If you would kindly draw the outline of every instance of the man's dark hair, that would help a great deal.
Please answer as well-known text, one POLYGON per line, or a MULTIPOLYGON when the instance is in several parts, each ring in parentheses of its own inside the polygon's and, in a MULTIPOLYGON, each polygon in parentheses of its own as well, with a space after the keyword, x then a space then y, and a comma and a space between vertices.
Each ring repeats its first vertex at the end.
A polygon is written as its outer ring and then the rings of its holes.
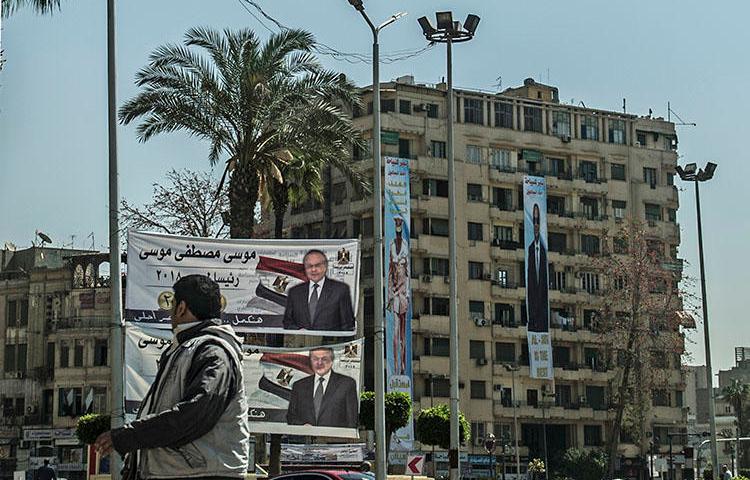
POLYGON ((184 276, 173 285, 175 306, 184 301, 192 314, 199 320, 205 320, 215 318, 219 318, 221 313, 221 299, 220 288, 218 284, 207 276, 198 274, 184 276))
POLYGON ((324 350, 329 352, 331 356, 331 358, 332 362, 335 358, 335 354, 333 348, 327 347, 318 347, 310 350, 309 352, 310 356, 312 352, 324 350))
POLYGON ((44 463, 45 466, 48 466, 49 462, 49 460, 48 459, 44 459, 43 463, 44 463))
POLYGON ((326 266, 328 265, 328 260, 327 256, 323 251, 316 249, 311 249, 306 252, 303 258, 303 264, 309 255, 313 254, 317 254, 321 255, 324 259, 326 266))
POLYGON ((540 217, 541 217, 539 205, 535 203, 533 206, 532 217, 533 223, 540 223, 540 217))

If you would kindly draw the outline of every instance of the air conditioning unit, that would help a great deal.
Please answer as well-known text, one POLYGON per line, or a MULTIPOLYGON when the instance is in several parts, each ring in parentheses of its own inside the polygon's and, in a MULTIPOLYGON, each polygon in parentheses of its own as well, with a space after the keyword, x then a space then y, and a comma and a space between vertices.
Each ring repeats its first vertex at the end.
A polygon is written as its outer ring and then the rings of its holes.
POLYGON ((450 282, 450 278, 449 276, 445 276, 443 277, 444 283, 449 284, 450 282))
POLYGON ((480 317, 476 317, 475 319, 474 317, 474 321, 477 327, 485 327, 487 326, 489 322, 488 323, 487 319, 480 317))
POLYGON ((569 143, 571 140, 571 136, 569 135, 565 135, 561 136, 562 143, 569 143))
POLYGON ((482 357, 483 358, 477 358, 476 360, 476 364, 479 366, 486 366, 488 362, 486 358, 482 357))
POLYGON ((421 103, 423 104, 414 104, 413 106, 413 110, 416 112, 422 112, 427 111, 428 107, 426 103, 421 103))
POLYGON ((497 384, 493 386, 494 391, 498 391, 501 392, 504 386, 497 384))
POLYGON ((431 283, 432 281, 432 276, 430 275, 423 275, 422 277, 422 281, 426 283, 431 283))
POLYGON ((493 278, 491 273, 485 273, 484 275, 484 279, 488 281, 491 281, 493 278))
POLYGON ((579 396, 579 404, 580 404, 584 405, 588 403, 587 400, 586 396, 579 396))

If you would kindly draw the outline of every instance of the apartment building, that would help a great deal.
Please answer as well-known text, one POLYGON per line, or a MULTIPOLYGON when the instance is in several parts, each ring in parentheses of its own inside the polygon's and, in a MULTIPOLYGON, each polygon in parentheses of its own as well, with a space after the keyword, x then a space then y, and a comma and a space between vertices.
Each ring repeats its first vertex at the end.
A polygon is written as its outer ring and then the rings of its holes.
POLYGON ((55 466, 59 476, 73 480, 86 479, 86 451, 74 435, 75 420, 83 413, 108 413, 108 396, 110 380, 108 337, 110 302, 108 255, 96 252, 68 249, 33 247, 22 250, 0 249, 0 437, 0 479, 12 479, 14 470, 33 470, 47 459, 55 466))
MULTIPOLYGON (((466 448, 467 476, 480 478, 490 476, 482 441, 492 431, 500 439, 512 439, 515 398, 523 466, 532 457, 543 457, 545 435, 550 459, 568 447, 602 447, 608 434, 610 383, 615 373, 608 364, 593 321, 601 282, 591 260, 605 249, 604 236, 630 215, 643 221, 655 249, 681 271, 681 260, 676 256, 681 237, 676 220, 678 194, 673 182, 678 150, 674 124, 662 119, 559 103, 558 88, 526 80, 523 86, 496 93, 462 90, 455 91, 454 122, 459 294, 461 408, 471 420, 473 443, 466 448), (522 179, 525 174, 545 176, 548 187, 547 208, 551 320, 555 378, 554 392, 529 376, 525 321, 522 179), (505 367, 517 363, 517 372, 505 367)), ((414 395, 416 409, 447 401, 449 393, 448 201, 445 85, 416 84, 411 76, 381 85, 382 155, 410 158, 414 395)), ((311 201, 288 212, 287 238, 362 237, 362 309, 367 352, 372 352, 372 246, 373 224, 371 199, 359 197, 335 171, 326 179, 331 196, 322 204, 311 201)), ((665 440, 668 432, 686 431, 680 350, 663 357, 655 368, 666 369, 670 387, 655 393, 647 430, 665 440)), ((636 445, 624 443, 621 450, 621 476, 633 478, 644 465, 636 445)), ((365 108, 352 114, 367 138, 372 138, 372 86, 363 89, 365 108)), ((367 151, 355 151, 352 158, 371 170, 372 158, 367 151)), ((515 473, 512 456, 506 456, 509 476, 515 473)), ((270 231, 269 217, 258 228, 259 233, 270 231)), ((666 440, 656 448, 666 453, 666 440)), ((367 383, 372 386, 372 362, 367 383)))

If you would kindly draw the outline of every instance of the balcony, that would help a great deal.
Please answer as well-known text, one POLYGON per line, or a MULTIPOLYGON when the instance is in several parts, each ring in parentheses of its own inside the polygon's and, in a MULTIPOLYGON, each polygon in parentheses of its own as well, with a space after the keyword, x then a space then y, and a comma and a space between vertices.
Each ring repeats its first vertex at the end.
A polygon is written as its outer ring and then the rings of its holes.
POLYGON ((437 334, 442 334, 449 335, 449 316, 429 315, 422 314, 419 319, 415 319, 413 323, 413 330, 416 332, 427 332, 437 334))

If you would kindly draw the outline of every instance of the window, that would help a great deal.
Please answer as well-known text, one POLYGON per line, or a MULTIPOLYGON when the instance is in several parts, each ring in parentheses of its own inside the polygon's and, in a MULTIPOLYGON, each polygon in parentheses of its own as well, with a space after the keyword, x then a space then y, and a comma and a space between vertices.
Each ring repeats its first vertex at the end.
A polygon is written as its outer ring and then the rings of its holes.
MULTIPOLYGON (((570 385, 557 384, 555 388, 555 404, 562 407, 569 408, 572 402, 572 390, 570 385)), ((555 363, 554 365, 556 366, 559 364, 555 363)))
POLYGON ((68 341, 61 341, 60 348, 60 367, 65 368, 69 367, 69 356, 70 349, 68 341))
POLYGON ((485 348, 485 342, 483 341, 470 340, 469 345, 469 359, 486 359, 485 348))
POLYGON ((583 116, 581 123, 581 139, 594 140, 599 140, 599 135, 598 118, 591 116, 583 116))
POLYGON ((513 128, 513 104, 505 102, 494 102, 495 114, 495 126, 502 128, 513 128))
POLYGON ((106 366, 108 362, 108 339, 96 339, 94 346, 94 366, 106 366))
POLYGON ((484 268, 483 263, 479 262, 475 262, 469 261, 468 264, 469 280, 479 280, 483 279, 484 272, 484 268))
POLYGON ((428 377, 425 382, 425 388, 426 396, 435 397, 446 397, 446 398, 450 396, 450 383, 449 379, 444 378, 440 378, 428 377))
POLYGON ((340 182, 333 185, 332 191, 332 195, 333 199, 335 205, 339 205, 343 204, 346 199, 347 195, 346 182, 340 182))
POLYGON ((627 248, 628 248, 626 239, 622 237, 613 237, 613 252, 619 254, 623 254, 627 253, 627 248))
POLYGON ((571 126, 570 115, 568 112, 556 111, 552 111, 552 134, 558 136, 565 136, 570 137, 571 133, 571 126))
POLYGON ((404 114, 411 114, 411 103, 409 100, 405 100, 401 99, 403 100, 399 100, 399 113, 404 114))
POLYGON ((429 103, 425 105, 427 105, 427 117, 430 118, 438 118, 438 114, 439 110, 437 104, 429 103))
POLYGON ((484 305, 484 301, 469 300, 469 316, 472 320, 479 319, 483 319, 485 316, 484 305))
POLYGON ((598 386, 586 386, 586 395, 589 406, 596 410, 606 410, 607 406, 605 400, 605 391, 604 387, 598 386))
POLYGON ((464 123, 478 124, 483 125, 484 123, 484 101, 480 99, 464 98, 464 123))
MULTIPOLYGON (((501 442, 506 443, 510 443, 513 438, 512 432, 513 432, 511 424, 499 423, 493 423, 493 432, 496 438, 501 442)), ((512 402, 508 404, 512 406, 512 402)), ((509 399, 511 398, 509 394, 509 399)))
POLYGON ((469 183, 467 186, 467 201, 479 202, 483 201, 483 190, 482 185, 469 183))
POLYGON ((512 227, 506 226, 493 226, 493 239, 495 243, 504 242, 513 242, 513 231, 512 227))
POLYGON ((495 272, 495 281, 498 286, 505 288, 509 287, 508 270, 502 267, 498 267, 495 272))
POLYGON ((598 311, 594 310, 587 309, 583 311, 583 322, 584 328, 591 329, 595 326, 596 319, 598 311))
POLYGON ((514 343, 500 342, 495 342, 495 352, 496 362, 501 363, 515 363, 516 360, 515 345, 514 343))
MULTIPOLYGON (((566 277, 566 271, 553 271, 554 275, 551 275, 550 278, 554 283, 554 289, 560 290, 564 290, 567 286, 566 277)), ((554 267, 550 263, 550 268, 554 267)))
POLYGON ((107 392, 107 387, 89 387, 85 401, 86 413, 107 413, 108 409, 107 392))
MULTIPOLYGON (((373 220, 372 216, 367 218, 361 218, 361 231, 362 237, 367 238, 372 238, 374 233, 373 220)), ((307 237, 310 238, 319 238, 317 237, 307 237)))
POLYGON ((332 225, 332 229, 331 233, 333 238, 338 238, 342 239, 344 238, 348 238, 347 233, 347 221, 343 220, 345 221, 335 222, 332 225))
POLYGON ((485 422, 471 422, 471 439, 475 439, 479 438, 484 439, 486 434, 485 422))
POLYGON ((658 221, 662 220, 661 206, 657 204, 645 203, 645 216, 646 220, 651 221, 658 221))
POLYGON ((425 352, 426 355, 435 356, 439 356, 448 357, 450 354, 450 343, 448 338, 442 338, 434 337, 432 338, 424 338, 425 352))
MULTIPOLYGON (((553 365, 556 367, 564 367, 569 365, 570 361, 570 348, 565 346, 553 346, 553 365)), ((558 386, 557 390, 561 386, 558 386)))
POLYGON ((552 176, 559 177, 563 176, 566 172, 564 159, 560 158, 548 158, 548 174, 552 176))
POLYGON ((584 179, 586 182, 591 183, 598 181, 597 167, 596 163, 589 161, 581 161, 579 168, 580 168, 580 178, 584 179))
POLYGON ((422 192, 424 195, 441 197, 448 198, 448 184, 447 180, 443 180, 431 179, 423 179, 422 192))
POLYGON ((504 211, 513 211, 513 190, 509 189, 493 187, 492 192, 492 204, 497 208, 504 211))
POLYGON ((430 153, 432 157, 437 158, 446 158, 446 142, 442 141, 438 141, 432 140, 430 147, 430 153))
POLYGON ((361 259, 361 274, 364 276, 372 276, 374 272, 374 258, 371 256, 363 256, 361 259))
POLYGON ((542 109, 537 107, 533 107, 525 106, 524 109, 524 130, 527 131, 537 132, 542 133, 542 109))
POLYGON ((626 177, 625 164, 611 163, 611 179, 616 180, 625 181, 626 177))
POLYGON ((74 354, 74 367, 83 367, 84 347, 84 343, 80 340, 75 341, 74 354))
POLYGON ((565 213, 565 198, 560 196, 548 195, 547 198, 547 212, 551 214, 562 215, 565 213))
POLYGON ((471 222, 467 223, 468 236, 468 240, 473 241, 483 241, 483 224, 479 223, 471 222))
POLYGON ((678 407, 683 407, 684 405, 684 392, 680 390, 676 390, 675 393, 675 406, 678 407))
POLYGON ((584 425, 584 446, 598 447, 602 445, 602 427, 599 425, 584 425))
POLYGON ((527 405, 534 407, 538 407, 538 391, 535 389, 527 389, 527 393, 526 397, 527 405))
POLYGON ((425 273, 436 276, 449 276, 449 260, 446 258, 436 258, 423 258, 423 269, 425 273))
POLYGON ((664 389, 654 389, 652 392, 652 405, 657 406, 670 407, 670 395, 668 391, 664 389))
POLYGON ((581 234, 581 241, 582 251, 584 254, 591 255, 600 254, 600 244, 599 237, 592 235, 581 234))
POLYGON ((400 158, 411 158, 411 152, 410 150, 411 140, 407 139, 399 138, 398 143, 398 153, 400 158))
POLYGON ((82 406, 82 388, 59 388, 58 393, 58 398, 59 402, 58 407, 58 416, 63 417, 68 416, 73 417, 81 415, 83 413, 82 406))
POLYGON ((598 203, 599 203, 597 199, 589 197, 581 197, 580 201, 581 205, 581 212, 586 219, 593 220, 599 220, 598 203))
POLYGON ((11 327, 23 327, 28 325, 28 299, 22 299, 18 300, 7 300, 6 305, 6 326, 11 327))
POLYGON ((624 219, 626 210, 626 201, 618 200, 612 200, 613 216, 614 214, 615 219, 620 219, 618 220, 624 219))
POLYGON ((600 281, 599 274, 588 272, 583 272, 581 276, 581 288, 592 295, 600 290, 600 281))
POLYGON ((481 150, 480 146, 472 145, 467 145, 466 150, 466 162, 474 164, 482 164, 481 150))
POLYGON ((676 222, 676 210, 671 208, 668 208, 666 209, 667 213, 667 218, 669 222, 676 222))
POLYGON ((670 186, 674 186, 674 173, 667 173, 667 185, 670 186))
POLYGON ((643 167, 643 177, 644 183, 648 184, 652 189, 656 189, 657 179, 656 168, 643 167))
POLYGON ((565 233, 557 232, 548 232, 548 248, 550 252, 565 253, 567 246, 567 236, 565 233))
POLYGON ((511 167, 511 151, 503 149, 491 148, 490 151, 490 163, 492 167, 502 171, 510 171, 511 167))
POLYGON ((449 236, 448 219, 426 218, 423 221, 423 234, 438 236, 447 237, 449 236))
POLYGON ((609 123, 608 134, 610 143, 619 144, 625 144, 625 124, 624 120, 609 119, 609 123))
MULTIPOLYGON (((479 381, 473 380, 470 382, 471 394, 471 399, 486 399, 486 381, 479 381)), ((478 438, 483 438, 482 436, 478 438)))
POLYGON ((425 312, 433 315, 440 316, 449 316, 449 299, 446 297, 425 297, 425 304, 429 304, 429 308, 425 308, 425 312))
POLYGON ((17 350, 15 344, 6 344, 4 351, 4 372, 12 372, 16 371, 16 354, 17 350))
MULTIPOLYGON (((381 99, 380 104, 381 102, 381 113, 395 112, 395 103, 396 105, 395 99, 381 99)), ((372 113, 371 111, 368 113, 372 113)))
POLYGON ((642 147, 646 147, 647 141, 647 136, 645 132, 640 131, 636 131, 637 140, 637 144, 642 147))

